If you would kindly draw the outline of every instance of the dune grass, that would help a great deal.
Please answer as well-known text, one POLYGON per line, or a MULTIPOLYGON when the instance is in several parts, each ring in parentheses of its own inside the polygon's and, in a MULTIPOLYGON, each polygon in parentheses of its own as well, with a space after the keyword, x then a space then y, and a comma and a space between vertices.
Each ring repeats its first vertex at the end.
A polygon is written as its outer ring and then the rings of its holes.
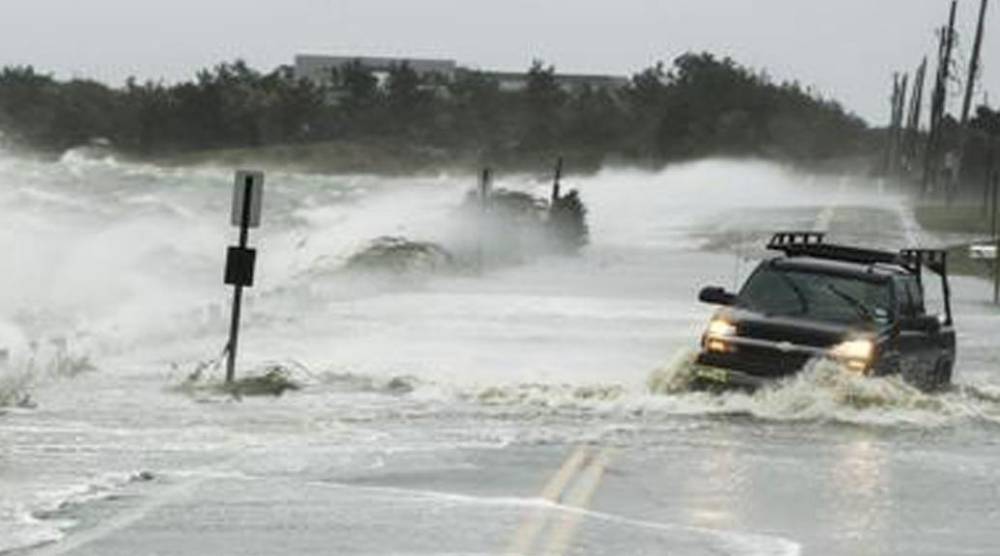
POLYGON ((915 215, 918 222, 924 229, 950 237, 948 252, 950 274, 957 275, 976 276, 992 279, 995 267, 991 261, 975 260, 970 257, 969 250, 970 245, 987 240, 993 236, 991 212, 981 204, 927 204, 916 206, 915 215))
POLYGON ((987 238, 992 235, 991 225, 992 221, 989 210, 978 204, 958 204, 949 206, 941 204, 918 205, 915 210, 915 215, 918 222, 923 228, 935 232, 976 235, 987 238))

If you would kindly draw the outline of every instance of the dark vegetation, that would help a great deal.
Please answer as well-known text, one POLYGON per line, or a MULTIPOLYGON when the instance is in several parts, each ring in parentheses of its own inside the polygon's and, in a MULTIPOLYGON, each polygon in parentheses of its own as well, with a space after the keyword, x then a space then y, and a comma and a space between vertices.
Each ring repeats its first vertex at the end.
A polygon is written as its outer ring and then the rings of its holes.
POLYGON ((975 204, 957 203, 950 205, 928 202, 915 207, 915 215, 918 222, 923 228, 930 230, 986 238, 991 237, 993 232, 990 207, 983 204, 975 204))
POLYGON ((992 208, 981 203, 975 204, 960 202, 949 204, 926 202, 915 207, 915 216, 919 224, 925 229, 942 234, 948 247, 949 254, 948 259, 951 274, 978 276, 986 278, 993 278, 995 267, 992 260, 975 260, 970 257, 970 245, 981 244, 994 237, 992 208))
POLYGON ((877 140, 858 117, 794 83, 775 83, 766 75, 709 54, 685 54, 667 68, 661 64, 634 75, 627 87, 617 90, 586 87, 570 90, 560 87, 553 67, 534 62, 523 90, 505 92, 489 74, 462 71, 451 81, 421 77, 405 64, 392 69, 383 83, 358 63, 333 74, 332 84, 322 86, 294 78, 289 67, 262 73, 239 61, 199 72, 192 81, 175 84, 129 81, 119 89, 88 80, 59 81, 28 67, 9 67, 0 72, 0 127, 8 142, 55 154, 102 137, 120 153, 137 158, 186 161, 213 151, 222 159, 241 157, 245 148, 258 153, 270 149, 276 158, 326 171, 388 168, 402 170, 457 161, 518 167, 547 168, 556 154, 565 155, 570 168, 595 168, 608 161, 656 165, 711 155, 762 156, 809 165, 872 153, 877 140))
MULTIPOLYGON (((962 151, 961 175, 957 178, 961 185, 962 194, 960 200, 978 205, 989 202, 987 186, 990 174, 998 169, 997 153, 1000 149, 1000 110, 994 110, 987 106, 979 106, 969 119, 964 149, 962 145, 962 126, 952 115, 945 115, 941 122, 937 149, 939 161, 934 183, 940 188, 949 181, 949 170, 944 162, 945 158, 962 151)), ((909 142, 909 148, 904 149, 897 176, 918 188, 923 186, 925 156, 926 132, 912 137, 909 142)))
MULTIPOLYGON (((943 164, 930 185, 923 182, 924 165, 922 145, 915 145, 914 154, 904 158, 899 179, 921 195, 915 214, 918 221, 925 229, 981 239, 992 237, 994 233, 994 187, 1000 188, 1000 112, 981 105, 969 121, 959 175, 954 178, 958 189, 949 195, 945 188, 952 178, 952 170, 943 164)), ((952 157, 962 149, 962 130, 959 122, 947 115, 941 125, 939 151, 952 157)))
MULTIPOLYGON (((993 187, 1000 185, 1000 131, 1000 110, 993 110, 986 106, 979 106, 974 117, 969 120, 969 132, 959 179, 962 185, 961 200, 978 208, 982 218, 981 222, 985 223, 989 208, 993 201, 993 187)), ((957 128, 947 138, 958 135, 957 128)), ((991 228, 987 233, 993 233, 991 228)))

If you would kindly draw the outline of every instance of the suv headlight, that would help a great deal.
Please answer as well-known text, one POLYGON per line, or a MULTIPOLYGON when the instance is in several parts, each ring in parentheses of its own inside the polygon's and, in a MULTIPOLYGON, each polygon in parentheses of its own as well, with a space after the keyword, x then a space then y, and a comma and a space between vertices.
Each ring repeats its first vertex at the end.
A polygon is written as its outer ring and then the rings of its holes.
POLYGON ((866 370, 872 359, 875 348, 874 342, 870 339, 856 339, 846 341, 832 348, 830 353, 835 358, 844 361, 850 369, 860 371, 866 370))
POLYGON ((715 352, 727 352, 731 351, 731 347, 726 340, 737 335, 737 329, 735 325, 721 318, 714 318, 709 324, 704 336, 704 345, 707 350, 715 352))
POLYGON ((737 332, 736 326, 724 319, 716 318, 709 323, 706 333, 707 337, 722 338, 736 336, 737 332))

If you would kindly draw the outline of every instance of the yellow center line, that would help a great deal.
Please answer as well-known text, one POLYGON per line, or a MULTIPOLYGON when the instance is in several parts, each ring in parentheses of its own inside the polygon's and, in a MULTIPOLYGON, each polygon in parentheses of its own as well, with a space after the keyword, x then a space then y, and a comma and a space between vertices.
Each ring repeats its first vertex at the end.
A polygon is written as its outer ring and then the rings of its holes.
MULTIPOLYGON (((583 509, 588 507, 614 454, 610 448, 604 448, 583 472, 571 491, 563 502, 565 505, 583 509)), ((546 556, 562 556, 568 549, 583 516, 581 512, 568 512, 554 526, 546 548, 542 553, 546 556)))
POLYGON ((570 481, 572 477, 582 466, 587 455, 585 446, 578 446, 571 454, 560 469, 552 478, 543 490, 541 496, 543 499, 554 502, 559 500, 560 496, 570 481))
MULTIPOLYGON (((561 467, 551 478, 542 491, 540 497, 551 502, 557 502, 576 472, 584 465, 587 453, 585 447, 579 445, 567 458, 561 467)), ((506 554, 517 555, 526 555, 545 525, 546 508, 539 508, 522 523, 508 549, 506 554)))

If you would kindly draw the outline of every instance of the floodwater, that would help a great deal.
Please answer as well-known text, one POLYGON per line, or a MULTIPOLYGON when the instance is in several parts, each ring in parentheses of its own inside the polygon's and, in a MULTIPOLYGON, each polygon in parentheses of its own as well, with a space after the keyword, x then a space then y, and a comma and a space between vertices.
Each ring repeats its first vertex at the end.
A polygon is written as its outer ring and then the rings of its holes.
MULTIPOLYGON (((72 152, 53 164, 0 155, 0 252, 6 254, 0 279, 0 348, 8 350, 0 375, 0 455, 0 554, 757 554, 880 555, 995 554, 1000 540, 1000 347, 995 340, 1000 311, 988 306, 989 285, 975 279, 954 280, 960 354, 953 391, 931 397, 893 380, 860 381, 820 365, 782 387, 751 396, 668 393, 650 385, 668 383, 694 348, 711 309, 694 301, 702 284, 733 286, 750 271, 769 232, 787 228, 828 230, 835 239, 895 247, 936 240, 917 226, 904 200, 869 183, 794 174, 769 163, 717 160, 679 166, 657 173, 615 169, 569 181, 589 206, 592 243, 579 257, 527 257, 519 264, 451 272, 361 274, 344 271, 346 259, 378 236, 396 236, 451 245, 469 241, 470 230, 454 225, 454 211, 474 182, 470 175, 431 178, 321 177, 272 173, 266 177, 263 226, 250 235, 259 251, 257 281, 247 300, 239 373, 283 368, 304 387, 280 398, 236 398, 184 384, 200 366, 203 382, 219 381, 230 292, 222 283, 222 254, 236 236, 229 224, 230 170, 167 169, 91 159, 72 152)), ((498 186, 544 194, 548 184, 529 176, 501 176, 498 186)))

